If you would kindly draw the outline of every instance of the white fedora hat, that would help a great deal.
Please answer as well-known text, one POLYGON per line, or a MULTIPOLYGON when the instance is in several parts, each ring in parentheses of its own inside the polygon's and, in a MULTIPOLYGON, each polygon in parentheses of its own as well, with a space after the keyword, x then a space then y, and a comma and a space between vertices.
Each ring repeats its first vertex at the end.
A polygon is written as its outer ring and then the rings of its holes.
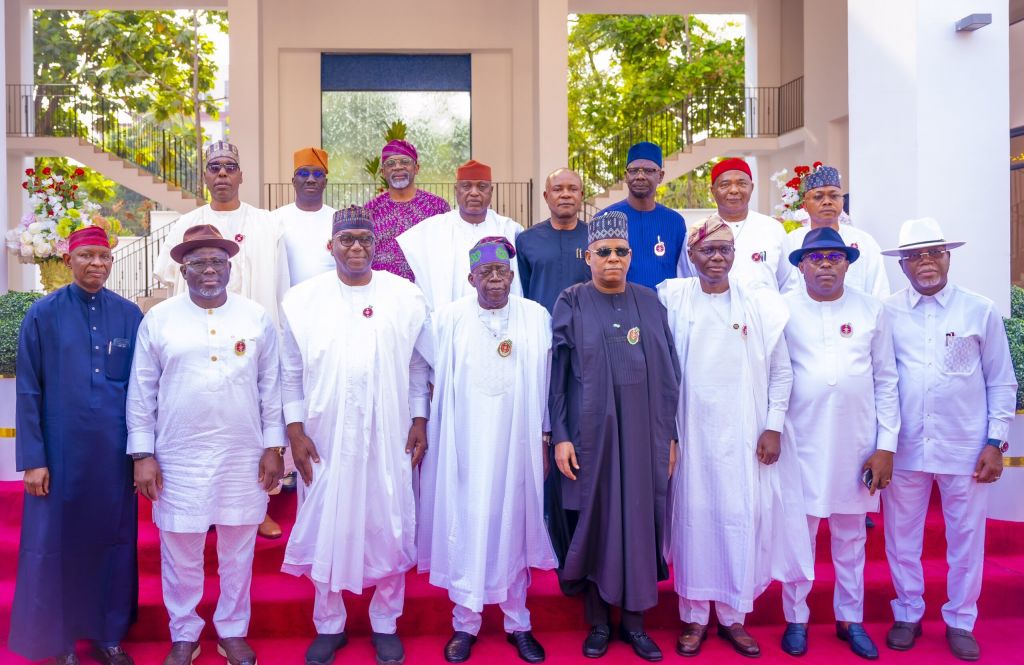
POLYGON ((966 244, 962 241, 950 241, 946 240, 939 224, 935 219, 926 216, 926 218, 907 220, 901 227, 899 234, 899 246, 894 249, 883 250, 881 254, 889 256, 900 256, 905 252, 921 249, 944 246, 949 250, 966 244))

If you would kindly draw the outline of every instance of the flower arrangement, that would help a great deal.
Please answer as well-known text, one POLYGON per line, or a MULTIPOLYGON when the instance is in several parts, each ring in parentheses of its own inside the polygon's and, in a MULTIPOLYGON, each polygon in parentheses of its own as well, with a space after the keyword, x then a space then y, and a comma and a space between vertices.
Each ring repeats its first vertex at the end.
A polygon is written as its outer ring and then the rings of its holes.
POLYGON ((811 166, 799 165, 794 167, 794 174, 791 178, 788 170, 784 169, 772 175, 770 179, 781 193, 781 203, 775 207, 776 214, 788 232, 800 227, 805 223, 808 218, 806 213, 803 209, 803 200, 805 192, 804 181, 808 175, 822 166, 821 161, 816 161, 811 166))
POLYGON ((17 254, 22 262, 39 264, 45 287, 49 291, 59 285, 54 280, 68 282, 71 277, 62 264, 62 255, 68 251, 68 235, 85 226, 98 226, 106 231, 112 247, 116 246, 121 226, 118 220, 105 218, 98 213, 100 206, 90 202, 78 183, 85 173, 80 167, 66 177, 53 172, 49 166, 38 172, 30 168, 25 171, 27 178, 21 185, 28 192, 33 211, 25 215, 17 226, 6 233, 6 244, 11 252, 17 254))

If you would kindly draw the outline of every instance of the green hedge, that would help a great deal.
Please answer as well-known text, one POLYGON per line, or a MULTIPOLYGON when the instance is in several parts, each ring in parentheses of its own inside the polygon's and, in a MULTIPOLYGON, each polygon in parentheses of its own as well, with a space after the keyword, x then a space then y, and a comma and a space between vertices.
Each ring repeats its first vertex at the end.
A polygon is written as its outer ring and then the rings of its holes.
POLYGON ((1011 286, 1011 318, 1004 319, 1004 324, 1008 338, 1010 351, 1018 386, 1016 410, 1024 410, 1024 289, 1017 286, 1011 286))
POLYGON ((19 333, 22 321, 32 303, 44 295, 40 293, 26 292, 12 292, 0 295, 0 375, 13 376, 15 372, 15 367, 19 333))

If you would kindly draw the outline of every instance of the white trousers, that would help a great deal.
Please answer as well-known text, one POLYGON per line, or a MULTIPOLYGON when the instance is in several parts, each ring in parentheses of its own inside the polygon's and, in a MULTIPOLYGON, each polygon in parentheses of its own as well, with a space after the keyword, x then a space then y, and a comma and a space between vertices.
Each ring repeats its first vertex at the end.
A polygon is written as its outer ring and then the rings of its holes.
MULTIPOLYGON (((530 569, 523 569, 515 577, 509 587, 506 600, 498 605, 504 613, 504 628, 507 633, 527 631, 531 630, 530 615, 526 605, 527 592, 530 582, 530 569)), ((477 635, 481 627, 482 615, 456 603, 453 609, 453 630, 477 635)))
POLYGON ((977 602, 982 584, 988 485, 976 482, 971 476, 938 474, 912 471, 895 470, 884 497, 884 511, 886 552, 897 597, 891 604, 895 621, 919 622, 926 611, 923 596, 925 585, 921 560, 925 522, 933 481, 938 484, 944 516, 948 567, 947 588, 948 600, 942 607, 943 618, 949 627, 973 630, 977 614, 977 602))
MULTIPOLYGON (((204 575, 204 550, 207 533, 177 533, 161 530, 161 573, 164 602, 170 618, 171 641, 198 641, 205 622, 196 612, 196 608, 203 595, 204 575)), ((217 525, 218 574, 220 579, 220 593, 213 619, 219 638, 246 637, 250 616, 250 589, 257 525, 233 526, 217 525)))
MULTIPOLYGON (((705 600, 692 600, 679 597, 679 609, 680 617, 683 622, 700 624, 706 626, 709 622, 711 601, 705 600)), ((726 603, 719 601, 714 601, 717 618, 720 625, 727 627, 737 624, 744 624, 746 614, 735 609, 726 603)))
MULTIPOLYGON (((406 573, 402 572, 385 578, 377 582, 369 607, 369 616, 373 632, 385 634, 396 634, 396 621, 402 613, 404 604, 406 573)), ((344 631, 347 619, 347 613, 341 592, 329 591, 329 585, 314 580, 315 592, 313 619, 318 634, 338 634, 344 631)))
MULTIPOLYGON (((865 513, 852 514, 832 514, 828 519, 831 538, 831 550, 836 580, 833 603, 836 621, 859 623, 863 621, 865 548, 866 540, 865 513)), ((783 608, 786 621, 790 623, 807 623, 809 619, 809 608, 806 601, 813 585, 813 581, 783 583, 783 608)), ((816 557, 816 537, 821 518, 808 515, 807 519, 812 549, 812 558, 816 557)))

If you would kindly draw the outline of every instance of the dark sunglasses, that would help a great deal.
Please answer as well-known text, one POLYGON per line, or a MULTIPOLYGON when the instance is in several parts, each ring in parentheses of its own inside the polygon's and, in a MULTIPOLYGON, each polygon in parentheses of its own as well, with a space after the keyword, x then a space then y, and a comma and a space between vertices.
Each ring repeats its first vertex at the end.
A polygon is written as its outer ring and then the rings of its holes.
POLYGON ((602 258, 607 258, 614 252, 618 257, 623 258, 627 256, 631 253, 631 249, 622 247, 612 248, 604 247, 593 251, 596 255, 602 258))

